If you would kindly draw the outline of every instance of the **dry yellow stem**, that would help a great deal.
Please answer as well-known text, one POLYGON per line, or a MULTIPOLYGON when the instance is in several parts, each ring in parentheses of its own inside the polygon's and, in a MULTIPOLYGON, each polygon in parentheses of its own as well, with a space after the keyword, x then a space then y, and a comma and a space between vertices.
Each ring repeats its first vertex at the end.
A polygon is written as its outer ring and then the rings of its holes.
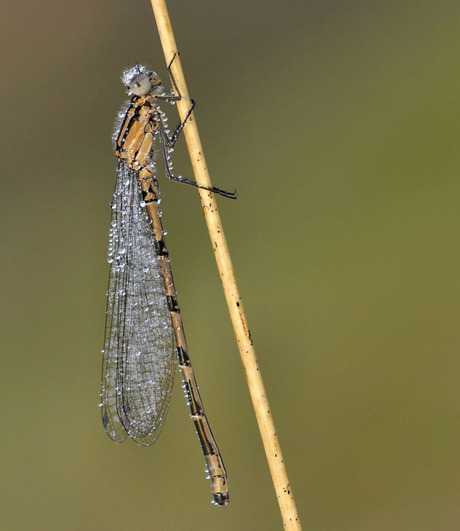
MULTIPOLYGON (((285 529, 294 530, 301 529, 294 498, 288 479, 286 469, 257 360, 242 302, 236 280, 215 197, 213 193, 202 189, 198 189, 227 303, 257 420, 279 505, 285 529)), ((166 5, 164 0, 151 0, 151 1, 167 65, 177 53, 171 67, 172 73, 183 98, 177 103, 180 118, 184 120, 190 107, 190 101, 181 64, 166 5)), ((184 132, 196 182, 207 187, 212 186, 193 113, 187 123, 184 132)))

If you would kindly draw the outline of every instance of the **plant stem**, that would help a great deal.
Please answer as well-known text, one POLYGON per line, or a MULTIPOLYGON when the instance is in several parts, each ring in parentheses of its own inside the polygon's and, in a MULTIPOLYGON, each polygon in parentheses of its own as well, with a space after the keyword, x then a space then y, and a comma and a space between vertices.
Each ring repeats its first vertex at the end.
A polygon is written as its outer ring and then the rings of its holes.
MULTIPOLYGON (((206 190, 198 188, 206 221, 237 342, 260 432, 285 528, 290 530, 301 529, 293 495, 275 428, 244 310, 214 194, 206 190)), ((190 107, 190 101, 181 64, 166 5, 165 0, 151 0, 151 1, 167 65, 177 53, 171 66, 171 70, 182 98, 177 104, 180 117, 183 121, 190 107)), ((184 132, 196 182, 201 185, 208 187, 212 186, 193 113, 187 123, 184 132)))

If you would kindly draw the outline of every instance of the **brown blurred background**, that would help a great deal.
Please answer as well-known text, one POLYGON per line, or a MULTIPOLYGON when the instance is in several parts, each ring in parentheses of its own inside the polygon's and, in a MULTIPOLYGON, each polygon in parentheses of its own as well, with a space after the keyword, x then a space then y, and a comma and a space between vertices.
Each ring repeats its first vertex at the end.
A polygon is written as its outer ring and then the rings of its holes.
MULTIPOLYGON (((218 201, 304 530, 456 530, 460 528, 459 389, 459 149, 460 124, 459 97, 459 1, 352 1, 228 2, 170 1, 171 16, 212 177, 218 187, 239 191, 238 201, 218 201)), ((178 379, 168 419, 159 441, 149 450, 128 442, 116 447, 104 433, 99 412, 100 353, 104 324, 109 206, 116 172, 110 139, 113 120, 125 94, 119 79, 122 69, 139 61, 167 76, 149 1, 16 2, 4 0, 1 21, 1 117, 2 311, 1 403, 2 416, 0 528, 7 530, 277 530, 282 525, 196 191, 162 180, 164 222, 191 351, 205 404, 229 473, 232 501, 226 510, 212 507, 200 449, 178 379)), ((183 143, 174 156, 176 172, 191 176, 183 143)))

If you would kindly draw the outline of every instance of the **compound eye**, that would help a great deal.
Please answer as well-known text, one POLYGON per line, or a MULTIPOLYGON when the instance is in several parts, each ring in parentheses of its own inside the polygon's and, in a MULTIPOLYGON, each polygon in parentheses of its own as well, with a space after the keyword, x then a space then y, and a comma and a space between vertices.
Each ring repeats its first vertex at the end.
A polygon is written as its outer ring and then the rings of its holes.
POLYGON ((129 84, 128 88, 131 93, 137 96, 144 96, 148 94, 152 89, 152 85, 149 79, 145 74, 142 73, 137 75, 133 78, 129 84))

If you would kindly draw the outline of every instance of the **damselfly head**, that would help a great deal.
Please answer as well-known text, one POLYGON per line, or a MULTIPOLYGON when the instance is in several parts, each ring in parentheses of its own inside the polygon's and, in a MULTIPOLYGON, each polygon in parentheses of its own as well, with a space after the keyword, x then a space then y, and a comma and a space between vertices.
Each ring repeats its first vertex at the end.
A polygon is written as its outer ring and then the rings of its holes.
POLYGON ((151 91, 152 87, 149 78, 146 74, 138 74, 131 80, 128 86, 128 91, 133 94, 137 96, 145 96, 151 91))
POLYGON ((161 85, 161 81, 159 77, 155 72, 146 70, 144 66, 140 65, 136 65, 135 67, 124 71, 122 78, 123 82, 127 88, 127 92, 136 96, 145 96, 153 92, 155 88, 159 87, 161 85))

